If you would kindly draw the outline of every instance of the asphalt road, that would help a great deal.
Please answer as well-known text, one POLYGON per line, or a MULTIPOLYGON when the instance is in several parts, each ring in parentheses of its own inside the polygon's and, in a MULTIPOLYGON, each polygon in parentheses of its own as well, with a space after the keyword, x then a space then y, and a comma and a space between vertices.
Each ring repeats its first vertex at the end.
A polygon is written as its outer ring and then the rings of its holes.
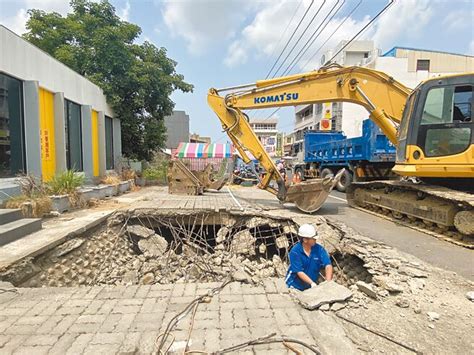
POLYGON ((443 269, 453 271, 469 279, 474 281, 474 250, 467 249, 400 225, 357 209, 349 207, 345 199, 345 194, 335 191, 334 190, 318 213, 329 219, 344 223, 358 232, 375 240, 381 241, 402 251, 413 255, 433 265, 443 269))

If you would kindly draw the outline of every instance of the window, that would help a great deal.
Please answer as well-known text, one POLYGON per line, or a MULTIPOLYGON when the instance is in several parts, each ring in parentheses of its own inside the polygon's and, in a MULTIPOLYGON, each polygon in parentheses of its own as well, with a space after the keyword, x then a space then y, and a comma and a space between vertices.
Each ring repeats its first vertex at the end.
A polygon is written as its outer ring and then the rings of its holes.
POLYGON ((322 106, 324 105, 320 104, 316 104, 316 114, 318 115, 322 113, 322 106))
POLYGON ((369 52, 364 52, 364 58, 369 58, 369 52))
POLYGON ((66 148, 66 155, 67 169, 78 171, 83 171, 82 142, 82 128, 81 109, 80 105, 68 100, 65 100, 65 126, 66 148))
POLYGON ((443 156, 455 154, 462 152, 470 146, 472 127, 473 126, 471 114, 472 96, 472 85, 461 85, 459 86, 435 87, 428 91, 423 108, 420 130, 421 147, 422 146, 426 156, 443 156))
POLYGON ((429 71, 430 69, 430 60, 419 59, 418 61, 417 59, 417 66, 416 70, 419 71, 429 71))
POLYGON ((4 74, 0 74, 0 178, 12 177, 21 172, 25 172, 24 144, 23 123, 24 125, 23 110, 23 97, 22 82, 4 74))
POLYGON ((105 119, 105 132, 106 154, 106 170, 110 170, 114 169, 114 165, 113 140, 113 119, 110 117, 106 116, 105 119))

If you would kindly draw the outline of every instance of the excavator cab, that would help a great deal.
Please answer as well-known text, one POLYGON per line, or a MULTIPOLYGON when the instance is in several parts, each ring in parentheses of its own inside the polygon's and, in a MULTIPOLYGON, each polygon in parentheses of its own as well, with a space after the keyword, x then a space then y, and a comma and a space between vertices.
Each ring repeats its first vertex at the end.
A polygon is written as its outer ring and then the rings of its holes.
POLYGON ((472 165, 468 163, 470 157, 474 156, 474 123, 472 117, 472 111, 474 76, 469 74, 436 78, 428 80, 419 85, 408 98, 399 131, 396 167, 393 170, 401 175, 431 178, 439 178, 447 176, 457 178, 468 178, 473 176, 472 165))

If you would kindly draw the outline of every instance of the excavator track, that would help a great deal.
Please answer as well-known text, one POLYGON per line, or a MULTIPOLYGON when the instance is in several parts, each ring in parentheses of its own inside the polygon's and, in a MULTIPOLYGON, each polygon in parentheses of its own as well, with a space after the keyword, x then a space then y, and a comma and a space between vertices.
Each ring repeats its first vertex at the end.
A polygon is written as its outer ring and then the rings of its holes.
POLYGON ((372 182, 359 182, 351 184, 347 192, 347 201, 352 206, 383 217, 453 243, 467 248, 474 249, 474 194, 455 190, 443 187, 423 184, 416 184, 406 181, 376 181, 372 182))

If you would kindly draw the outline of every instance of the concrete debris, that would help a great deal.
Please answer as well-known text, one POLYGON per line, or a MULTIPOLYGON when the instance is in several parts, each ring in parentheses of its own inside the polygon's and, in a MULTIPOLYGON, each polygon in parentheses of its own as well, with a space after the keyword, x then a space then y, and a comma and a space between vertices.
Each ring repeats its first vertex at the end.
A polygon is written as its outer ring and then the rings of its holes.
POLYGON ((425 281, 422 279, 414 278, 407 280, 407 283, 410 289, 410 292, 413 294, 418 294, 425 286, 425 281))
POLYGON ((222 227, 221 227, 217 233, 216 239, 216 243, 221 243, 226 240, 228 235, 229 235, 230 230, 228 227, 224 226, 222 227))
POLYGON ((466 298, 469 300, 474 302, 474 291, 470 291, 466 293, 466 298))
POLYGON ((69 253, 78 248, 84 243, 84 239, 79 238, 75 238, 68 241, 62 244, 55 249, 55 251, 54 256, 59 257, 63 256, 69 253))
POLYGON ((246 222, 245 226, 250 229, 258 227, 262 225, 269 224, 271 220, 267 219, 269 218, 256 217, 252 217, 246 222))
POLYGON ((265 254, 267 249, 266 244, 262 243, 261 243, 258 248, 260 254, 265 254))
POLYGON ((408 300, 403 298, 397 298, 396 302, 395 303, 398 307, 403 308, 409 308, 410 305, 408 300))
POLYGON ((0 289, 7 289, 14 288, 13 284, 12 284, 9 282, 4 281, 0 281, 0 289))
POLYGON ((438 313, 434 312, 427 312, 427 315, 430 321, 432 321, 432 322, 436 320, 439 320, 440 316, 438 313))
POLYGON ((281 249, 285 249, 289 247, 289 242, 287 237, 285 236, 287 235, 283 235, 275 239, 275 241, 277 248, 281 249))
POLYGON ((138 272, 135 270, 130 270, 123 275, 122 280, 124 284, 137 284, 138 280, 138 272))
POLYGON ((255 255, 255 248, 256 238, 252 235, 248 229, 244 229, 234 235, 231 244, 231 250, 238 254, 242 254, 255 255))
POLYGON ((342 303, 333 303, 331 306, 331 311, 337 312, 338 311, 346 307, 346 304, 342 303))
POLYGON ((422 278, 426 278, 428 275, 427 273, 417 268, 408 266, 400 266, 398 270, 399 274, 404 275, 406 275, 412 277, 422 278))
POLYGON ((331 304, 324 304, 318 308, 320 309, 318 310, 325 311, 329 311, 331 306, 329 305, 331 304))
POLYGON ((243 268, 239 268, 241 269, 235 270, 232 274, 232 279, 236 281, 247 283, 251 283, 252 281, 251 277, 250 276, 247 272, 245 272, 243 268))
POLYGON ((288 267, 286 263, 282 261, 280 257, 278 255, 274 255, 272 259, 273 265, 276 272, 276 275, 279 277, 285 277, 288 267))
POLYGON ((145 274, 141 279, 140 283, 144 285, 149 285, 154 283, 154 274, 150 272, 150 273, 145 274))
POLYGON ((374 290, 373 285, 369 284, 366 283, 362 281, 358 281, 356 284, 359 290, 371 298, 376 299, 378 299, 377 294, 378 293, 374 290))
POLYGON ((297 300, 304 308, 312 310, 317 309, 325 304, 331 304, 337 302, 341 302, 346 300, 352 297, 352 292, 347 288, 332 281, 324 281, 316 287, 308 289, 302 292, 297 292, 293 293, 297 300))
POLYGON ((148 238, 154 235, 155 231, 144 226, 140 225, 128 225, 127 227, 127 231, 130 235, 135 236, 139 238, 148 238))
POLYGON ((138 241, 138 246, 141 251, 145 253, 151 257, 158 257, 164 254, 167 248, 168 244, 166 240, 163 237, 155 235, 146 239, 142 239, 138 241))

